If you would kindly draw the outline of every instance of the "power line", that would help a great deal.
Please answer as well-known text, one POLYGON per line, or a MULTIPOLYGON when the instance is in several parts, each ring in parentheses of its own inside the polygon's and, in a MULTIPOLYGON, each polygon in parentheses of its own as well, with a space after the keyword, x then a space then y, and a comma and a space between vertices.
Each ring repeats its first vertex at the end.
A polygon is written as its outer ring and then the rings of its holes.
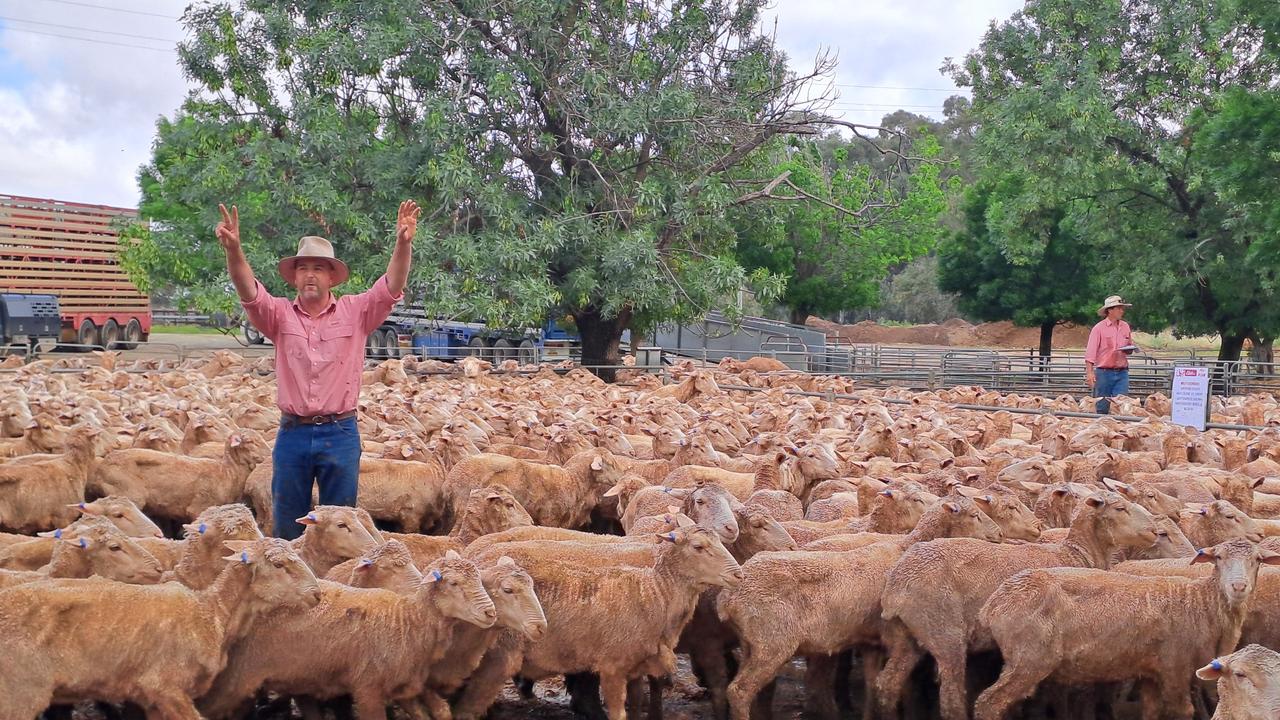
POLYGON ((163 42, 177 43, 179 41, 158 37, 132 34, 100 29, 77 26, 59 24, 40 21, 0 16, 0 21, 25 23, 85 32, 105 34, 137 39, 158 41, 163 42))
POLYGON ((40 0, 44 2, 52 2, 62 4, 96 9, 100 10, 116 12, 176 20, 181 18, 165 14, 106 6, 85 2, 79 2, 75 0, 40 0))
POLYGON ((174 53, 175 50, 168 48, 159 48, 133 44, 115 42, 90 38, 79 37, 15 27, 7 27, 3 30, 15 32, 24 32, 30 34, 74 40, 112 46, 148 50, 159 52, 174 53))
POLYGON ((966 91, 959 88, 939 88, 917 87, 890 86, 854 84, 832 83, 838 87, 846 87, 866 89, 900 90, 913 91, 945 92, 956 93, 962 93, 966 91))

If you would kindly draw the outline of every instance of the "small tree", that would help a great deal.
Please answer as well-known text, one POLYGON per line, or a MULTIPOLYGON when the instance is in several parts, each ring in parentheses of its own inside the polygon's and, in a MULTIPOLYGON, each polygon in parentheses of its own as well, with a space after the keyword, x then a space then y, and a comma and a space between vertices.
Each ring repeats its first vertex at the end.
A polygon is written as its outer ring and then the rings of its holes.
MULTIPOLYGON (((900 179, 901 165, 890 162, 881 173, 871 163, 850 163, 850 142, 828 138, 824 143, 806 142, 790 149, 790 156, 778 164, 774 171, 787 174, 789 181, 806 192, 806 197, 775 212, 781 221, 739 223, 738 257, 747 269, 762 269, 788 279, 783 299, 792 323, 803 324, 809 315, 830 315, 845 310, 878 305, 880 285, 892 266, 903 264, 930 251, 940 234, 939 217, 946 207, 944 187, 940 180, 941 164, 923 163, 900 179), (842 209, 850 207, 868 208, 866 216, 854 217, 842 209), (821 145, 837 145, 828 155, 821 145)), ((924 135, 914 143, 914 153, 930 161, 938 159, 941 147, 932 136, 924 135)))
MULTIPOLYGON (((964 204, 966 229, 939 243, 939 284, 942 290, 958 293, 962 312, 985 321, 1010 320, 1022 327, 1040 327, 1039 350, 1042 367, 1047 367, 1051 353, 1054 327, 1065 321, 1086 322, 1091 319, 1099 297, 1097 278, 1100 274, 1091 267, 1093 250, 1073 232, 1061 209, 1044 209, 1036 214, 1036 240, 1013 242, 992 229, 991 217, 1005 211, 1002 205, 1020 193, 1016 181, 999 187, 981 186, 968 191, 964 204), (1018 246, 1019 252, 1011 252, 1011 245, 1018 246)), ((1020 228, 1028 228, 1027 219, 1033 215, 1024 211, 1020 228)))

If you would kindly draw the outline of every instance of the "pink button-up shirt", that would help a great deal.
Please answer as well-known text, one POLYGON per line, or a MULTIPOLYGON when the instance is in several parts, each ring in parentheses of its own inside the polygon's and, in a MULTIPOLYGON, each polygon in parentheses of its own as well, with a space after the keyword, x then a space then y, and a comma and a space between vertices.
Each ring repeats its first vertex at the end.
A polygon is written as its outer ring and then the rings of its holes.
POLYGON ((366 337, 384 321, 394 306, 403 296, 390 294, 385 274, 366 292, 332 299, 328 307, 314 318, 303 310, 297 301, 270 295, 259 280, 254 301, 242 302, 248 318, 255 328, 275 344, 278 406, 285 413, 303 416, 342 413, 356 409, 360 390, 366 337))
POLYGON ((1119 369, 1128 368, 1128 356, 1117 349, 1132 344, 1130 325, 1123 320, 1113 321, 1109 319, 1103 319, 1092 328, 1088 339, 1085 360, 1098 368, 1119 369))

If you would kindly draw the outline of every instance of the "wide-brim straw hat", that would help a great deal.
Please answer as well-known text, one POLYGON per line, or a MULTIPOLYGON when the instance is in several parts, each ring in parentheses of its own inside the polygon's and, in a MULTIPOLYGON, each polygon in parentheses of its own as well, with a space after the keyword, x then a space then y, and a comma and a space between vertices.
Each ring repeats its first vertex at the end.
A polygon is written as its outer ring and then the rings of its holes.
POLYGON ((1098 311, 1098 316, 1105 316, 1109 309, 1115 307, 1132 307, 1132 304, 1125 302, 1120 295, 1108 296, 1098 311))
POLYGON ((283 279, 292 286, 296 287, 295 277, 296 265, 301 260, 325 259, 329 262, 332 269, 331 286, 336 286, 347 280, 350 274, 347 265, 335 257, 333 248, 331 243, 323 237, 313 236, 306 236, 301 238, 296 255, 282 259, 278 264, 278 270, 283 279))

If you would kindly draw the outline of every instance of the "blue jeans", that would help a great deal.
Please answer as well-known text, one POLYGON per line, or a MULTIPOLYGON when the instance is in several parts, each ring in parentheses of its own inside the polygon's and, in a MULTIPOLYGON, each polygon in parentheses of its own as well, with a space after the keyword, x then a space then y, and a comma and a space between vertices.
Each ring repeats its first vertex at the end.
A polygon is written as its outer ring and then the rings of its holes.
POLYGON ((273 454, 273 476, 272 480, 274 536, 291 540, 301 535, 305 527, 295 521, 311 511, 312 488, 314 482, 319 484, 319 505, 356 506, 361 445, 356 418, 349 418, 337 422, 315 425, 294 425, 282 424, 276 438, 273 454))
POLYGON ((1129 390, 1129 375, 1127 369, 1113 369, 1095 368, 1096 381, 1093 396, 1099 399, 1096 404, 1096 412, 1100 414, 1109 414, 1110 402, 1108 398, 1128 394, 1129 390))

